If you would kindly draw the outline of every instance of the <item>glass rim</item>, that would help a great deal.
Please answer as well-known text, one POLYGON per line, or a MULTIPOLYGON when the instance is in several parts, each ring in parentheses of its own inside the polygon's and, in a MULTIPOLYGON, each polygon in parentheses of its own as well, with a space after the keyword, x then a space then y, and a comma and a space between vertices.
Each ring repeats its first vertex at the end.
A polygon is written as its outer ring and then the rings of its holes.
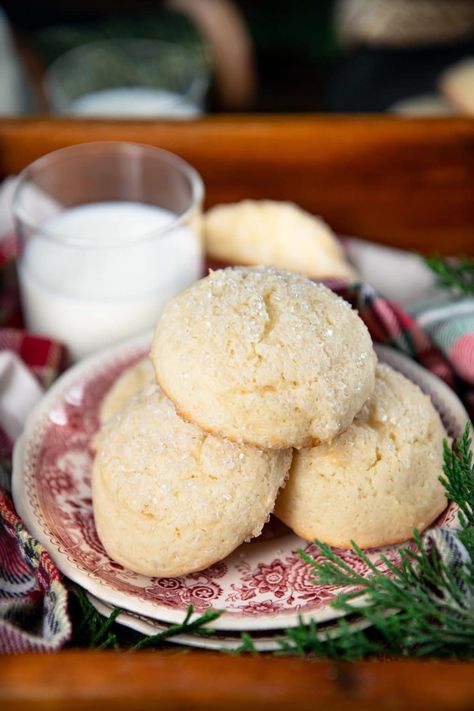
MULTIPOLYGON (((18 181, 13 193, 11 205, 14 220, 30 229, 31 231, 63 246, 80 247, 86 247, 90 249, 115 249, 119 247, 128 247, 163 236, 181 226, 192 214, 204 199, 204 183, 198 171, 178 155, 170 151, 144 143, 121 141, 95 141, 75 144, 54 150, 38 158, 23 169, 18 176, 18 181), (65 237, 31 221, 29 217, 24 215, 19 207, 20 195, 34 169, 50 162, 54 163, 62 160, 67 153, 76 153, 82 150, 93 148, 116 148, 132 153, 138 150, 144 150, 152 152, 164 162, 170 165, 175 164, 188 179, 191 187, 190 205, 184 210, 176 214, 175 218, 162 227, 148 231, 140 236, 120 241, 120 245, 112 243, 108 244, 95 244, 77 237, 65 237)), ((79 205, 97 204, 93 202, 84 202, 79 205)), ((152 206, 154 204, 142 202, 141 204, 152 206)), ((124 202, 123 199, 116 202, 124 202)))
POLYGON ((197 69, 193 60, 193 55, 189 49, 180 44, 165 40, 143 37, 108 37, 92 40, 67 50, 54 60, 47 69, 42 80, 43 88, 50 100, 57 89, 53 86, 55 80, 60 78, 63 63, 74 60, 76 56, 80 57, 89 50, 103 46, 120 47, 128 45, 133 45, 145 47, 161 47, 167 50, 178 51, 189 61, 189 65, 195 67, 191 73, 193 77, 187 90, 178 94, 174 105, 178 105, 193 96, 196 89, 200 84, 202 95, 207 90, 210 80, 209 70, 203 60, 197 69))

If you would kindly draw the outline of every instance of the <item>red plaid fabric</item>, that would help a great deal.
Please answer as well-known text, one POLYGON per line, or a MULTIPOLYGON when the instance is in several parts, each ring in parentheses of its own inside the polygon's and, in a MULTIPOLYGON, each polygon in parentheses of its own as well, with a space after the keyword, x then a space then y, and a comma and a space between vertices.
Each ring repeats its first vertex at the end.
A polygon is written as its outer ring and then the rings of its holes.
MULTIPOLYGON (((35 539, 31 537, 14 511, 13 503, 6 490, 0 487, 0 653, 15 653, 33 651, 50 651, 62 647, 70 637, 71 625, 67 612, 67 592, 58 570, 46 550, 35 539)), ((14 351, 26 364, 44 387, 48 386, 66 365, 66 351, 61 345, 42 337, 32 336, 18 329, 0 329, 0 348, 14 351)), ((11 463, 12 443, 0 428, 0 472, 2 484, 7 488, 11 463)))
POLYGON ((0 653, 17 653, 33 651, 50 651, 58 649, 66 643, 71 634, 71 623, 67 613, 67 593, 59 572, 46 550, 28 534, 15 512, 10 497, 0 489, 0 653))
POLYGON ((23 323, 20 302, 18 297, 17 278, 15 264, 14 260, 17 252, 17 245, 14 236, 1 237, 0 244, 0 327, 22 328, 23 323))
MULTIPOLYGON (((0 481, 4 486, 0 491, 0 653, 16 653, 32 651, 52 651, 64 645, 71 635, 71 625, 67 612, 67 592, 58 570, 46 550, 26 530, 16 513, 11 499, 7 492, 11 463, 12 443, 0 428, 0 481)), ((62 345, 43 337, 28 334, 21 330, 22 320, 13 259, 16 253, 16 246, 13 238, 7 238, 0 243, 0 350, 10 350, 15 352, 29 368, 43 386, 48 387, 59 373, 66 367, 67 361, 66 351, 62 345)))
POLYGON ((389 345, 409 355, 452 387, 455 386, 454 371, 446 359, 412 317, 397 305, 383 298, 369 284, 359 283, 349 285, 326 282, 330 287, 352 304, 366 324, 373 340, 378 343, 389 345))
POLYGON ((375 289, 366 283, 344 284, 343 282, 329 281, 325 283, 349 302, 357 311, 366 324, 374 342, 388 345, 404 353, 418 362, 445 382, 452 388, 457 391, 464 403, 472 420, 474 414, 474 390, 471 382, 463 380, 455 374, 459 372, 419 325, 416 320, 399 306, 381 297, 375 289))
POLYGON ((32 335, 20 329, 0 328, 0 350, 12 350, 19 356, 37 378, 43 387, 49 387, 58 374, 64 370, 67 364, 67 351, 61 344, 45 337, 32 335))

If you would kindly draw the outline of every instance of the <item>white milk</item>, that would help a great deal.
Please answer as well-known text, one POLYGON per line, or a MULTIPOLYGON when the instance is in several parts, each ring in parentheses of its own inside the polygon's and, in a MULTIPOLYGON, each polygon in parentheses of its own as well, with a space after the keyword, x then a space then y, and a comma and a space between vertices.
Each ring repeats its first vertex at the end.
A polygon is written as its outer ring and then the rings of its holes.
POLYGON ((202 268, 201 248, 198 236, 189 226, 183 225, 159 235, 154 234, 173 221, 174 213, 157 207, 131 202, 103 202, 68 209, 43 223, 41 228, 58 237, 56 241, 37 232, 27 243, 18 268, 23 306, 28 328, 32 332, 53 337, 66 344, 75 360, 103 347, 154 327, 165 302, 200 277, 202 268))
POLYGON ((133 86, 129 87, 120 87, 93 91, 83 95, 74 100, 67 109, 67 113, 79 115, 127 117, 127 116, 189 118, 200 115, 201 111, 197 105, 188 101, 178 94, 170 91, 148 87, 133 86))

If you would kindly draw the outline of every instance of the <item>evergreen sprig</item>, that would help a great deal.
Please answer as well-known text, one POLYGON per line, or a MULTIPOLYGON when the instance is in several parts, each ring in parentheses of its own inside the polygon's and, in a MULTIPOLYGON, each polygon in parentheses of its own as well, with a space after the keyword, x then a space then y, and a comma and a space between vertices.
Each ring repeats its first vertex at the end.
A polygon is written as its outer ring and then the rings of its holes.
POLYGON ((457 503, 459 510, 458 516, 461 527, 460 535, 463 542, 469 546, 473 543, 468 539, 474 528, 474 469, 473 465, 471 443, 469 435, 469 426, 467 425, 461 439, 456 442, 456 452, 453 452, 445 440, 443 444, 444 470, 445 477, 439 477, 449 499, 457 503))
POLYGON ((199 632, 203 634, 213 634, 213 629, 207 626, 222 614, 220 611, 210 609, 206 610, 203 614, 194 620, 191 619, 194 613, 193 605, 189 605, 186 615, 182 623, 172 625, 165 630, 153 635, 143 638, 130 648, 132 652, 147 647, 155 647, 180 634, 189 634, 199 632))
POLYGON ((107 618, 100 614, 92 604, 83 589, 78 586, 72 586, 71 591, 73 597, 72 608, 73 619, 77 619, 78 623, 73 625, 73 638, 70 642, 71 646, 93 649, 103 649, 108 648, 135 651, 146 647, 159 648, 180 634, 212 634, 214 630, 208 625, 220 616, 221 612, 210 609, 194 619, 194 607, 190 605, 182 622, 171 625, 157 634, 146 636, 115 624, 117 618, 122 611, 120 607, 115 607, 107 618))
POLYGON ((73 619, 73 633, 71 645, 77 647, 84 647, 92 649, 119 648, 119 641, 116 633, 112 631, 113 624, 122 610, 118 607, 114 609, 108 618, 104 618, 91 603, 85 591, 77 585, 71 585, 70 592, 70 613, 73 619), (74 624, 77 618, 78 622, 74 624))
MULTIPOLYGON (((315 584, 346 586, 352 590, 340 593, 332 604, 337 609, 349 614, 358 616, 370 626, 365 630, 353 631, 347 619, 340 619, 329 638, 324 639, 315 623, 303 624, 301 620, 298 627, 287 630, 278 640, 280 653, 303 655, 310 654, 338 659, 355 659, 368 656, 424 656, 474 658, 474 543, 474 473, 468 424, 462 437, 456 441, 453 450, 444 442, 444 477, 440 478, 449 498, 459 506, 460 536, 471 561, 455 571, 444 563, 435 550, 428 552, 424 547, 419 532, 414 532, 414 549, 406 547, 400 551, 400 564, 395 566, 383 555, 382 559, 390 574, 381 573, 363 551, 353 543, 354 554, 372 571, 365 579, 348 565, 324 543, 316 542, 326 561, 319 562, 300 551, 301 557, 313 568, 315 584), (468 592, 467 597, 459 587, 459 576, 468 592)), ((246 634, 241 651, 255 651, 250 637, 246 634)))
POLYGON ((474 295, 474 260, 468 257, 452 258, 443 258, 437 255, 423 258, 426 264, 436 276, 439 283, 443 286, 448 287, 467 295, 474 295))

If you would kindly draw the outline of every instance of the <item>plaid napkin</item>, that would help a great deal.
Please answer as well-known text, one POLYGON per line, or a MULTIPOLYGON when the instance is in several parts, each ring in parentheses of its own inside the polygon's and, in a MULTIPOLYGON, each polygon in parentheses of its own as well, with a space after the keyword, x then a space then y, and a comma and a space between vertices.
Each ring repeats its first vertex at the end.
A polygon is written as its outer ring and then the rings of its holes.
POLYGON ((367 324, 375 341, 384 342, 414 358, 458 392, 472 419, 474 415, 474 297, 457 295, 437 284, 435 276, 418 256, 399 250, 369 243, 354 238, 345 241, 348 254, 365 284, 354 287, 349 288, 347 295, 367 324))
POLYGON ((456 375, 470 385, 474 386, 474 298, 454 297, 442 299, 438 297, 409 307, 409 311, 418 324, 432 340, 449 361, 456 375))
POLYGON ((15 241, 11 236, 0 241, 0 359, 4 358, 5 369, 0 370, 0 652, 18 653, 32 651, 50 651, 62 647, 70 637, 71 625, 67 610, 67 592, 57 568, 43 546, 30 536, 15 511, 9 493, 13 439, 21 432, 21 421, 42 394, 43 388, 48 386, 66 365, 66 352, 62 345, 45 338, 27 334, 21 328, 21 315, 14 270, 15 241), (18 420, 12 419, 16 413, 18 420))
MULTIPOLYGON (((6 430, 0 406, 0 473, 3 477, 3 490, 0 486, 0 652, 19 652, 55 650, 64 645, 71 635, 71 624, 67 610, 67 593, 60 574, 45 549, 28 534, 14 510, 12 502, 7 492, 12 444, 12 438, 6 430)), ((411 307, 407 303, 404 308, 390 299, 382 297, 376 289, 364 282, 350 285, 331 281, 330 286, 350 302, 359 312, 375 341, 392 346, 412 357, 440 377, 472 404, 472 386, 474 382, 474 299, 453 300, 444 292, 444 305, 411 307)), ((11 270, 15 250, 13 240, 5 239, 0 245, 0 350, 14 352, 42 386, 47 387, 66 365, 66 355, 63 346, 47 339, 27 334, 18 328, 21 324, 18 296, 11 270)), ((362 275, 374 284, 382 276, 386 294, 390 295, 393 285, 388 276, 383 278, 384 268, 388 268, 392 277, 393 264, 397 258, 412 260, 417 258, 390 251, 388 261, 380 258, 380 248, 353 240, 349 245, 349 253, 362 275), (373 275, 365 274, 374 254, 378 254, 373 275)), ((426 544, 448 553, 456 563, 464 554, 455 540, 439 540, 431 537, 426 544)), ((0 375, 0 405, 6 392, 0 375)), ((405 278, 403 289, 406 297, 410 282, 405 278)), ((25 389, 23 385, 18 394, 19 401, 24 399, 25 389)), ((420 290, 420 278, 418 274, 414 288, 420 290)), ((402 273, 406 276, 410 270, 406 267, 402 273)))

